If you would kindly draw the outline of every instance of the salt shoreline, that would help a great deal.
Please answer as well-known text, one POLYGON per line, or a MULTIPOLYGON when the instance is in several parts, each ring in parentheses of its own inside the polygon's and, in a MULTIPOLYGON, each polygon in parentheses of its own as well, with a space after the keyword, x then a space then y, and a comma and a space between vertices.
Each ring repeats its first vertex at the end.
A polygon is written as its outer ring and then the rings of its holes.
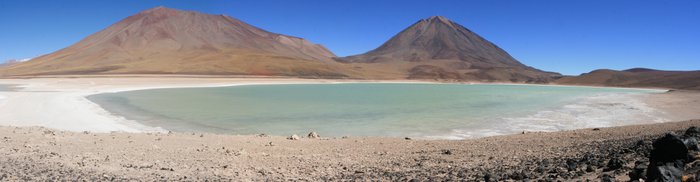
MULTIPOLYGON (((85 97, 96 94, 111 93, 139 90, 175 88, 220 87, 248 85, 281 84, 313 84, 336 83, 358 83, 369 82, 362 80, 332 80, 310 79, 284 78, 200 78, 196 77, 188 78, 157 77, 113 78, 44 78, 22 79, 0 79, 0 84, 9 84, 18 85, 18 90, 6 92, 0 110, 0 125, 9 126, 40 126, 69 131, 111 132, 115 131, 130 132, 165 132, 166 130, 143 125, 136 121, 129 120, 121 116, 117 116, 105 110, 94 102, 90 101, 85 97), (160 83, 155 87, 153 83, 160 83), (49 113, 47 114, 35 114, 37 113, 49 113), (43 106, 37 108, 36 105, 43 106)), ((376 81, 386 83, 429 83, 416 81, 376 81)))
MULTIPOLYGON (((0 110, 10 110, 10 112, 0 112, 0 125, 13 126, 43 126, 51 128, 72 131, 110 132, 114 131, 135 132, 165 132, 163 128, 153 128, 111 113, 86 98, 91 95, 105 93, 112 93, 139 90, 174 88, 220 87, 248 85, 287 84, 321 84, 344 83, 406 83, 445 84, 438 82, 430 82, 407 80, 392 80, 388 81, 368 80, 333 80, 311 79, 281 78, 229 78, 147 77, 121 78, 115 77, 100 77, 96 78, 44 78, 22 79, 0 79, 0 84, 12 84, 19 85, 21 91, 11 92, 5 92, 10 97, 4 98, 0 110), (44 106, 38 109, 27 105, 36 104, 44 106), (50 113, 42 116, 35 113, 50 113)), ((525 84, 494 83, 504 85, 523 85, 525 84)), ((578 86, 560 85, 564 87, 580 87, 578 86)), ((558 85, 538 85, 542 86, 560 86, 558 85)), ((468 83, 472 84, 484 84, 482 83, 468 83)))

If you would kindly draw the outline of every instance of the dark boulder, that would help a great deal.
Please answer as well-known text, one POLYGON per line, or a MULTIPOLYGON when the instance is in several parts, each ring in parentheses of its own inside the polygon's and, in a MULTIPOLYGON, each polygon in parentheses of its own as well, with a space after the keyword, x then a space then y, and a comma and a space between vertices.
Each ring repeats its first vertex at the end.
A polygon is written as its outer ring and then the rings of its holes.
POLYGON ((629 176, 631 181, 636 181, 645 180, 646 178, 646 171, 648 167, 646 164, 646 162, 640 161, 636 161, 633 170, 628 173, 629 176))
POLYGON ((652 164, 662 162, 660 163, 673 162, 680 160, 683 161, 687 160, 688 152, 689 154, 688 148, 686 145, 686 141, 682 138, 674 134, 666 134, 666 135, 654 141, 652 145, 653 149, 650 156, 650 161, 652 164))
POLYGON ((682 178, 683 174, 683 167, 678 166, 673 163, 665 163, 664 165, 656 166, 651 166, 648 170, 647 177, 648 175, 648 181, 657 182, 655 181, 664 182, 680 182, 682 178))
MULTIPOLYGON (((689 152, 687 144, 693 142, 686 140, 689 138, 683 138, 674 134, 666 134, 666 135, 654 141, 652 145, 653 149, 650 154, 650 162, 647 171, 647 175, 648 181, 680 181, 685 164, 688 160, 689 152)), ((695 142, 696 146, 697 142, 695 142)))
POLYGON ((700 137, 700 128, 696 127, 691 127, 689 128, 685 131, 684 136, 688 137, 692 137, 696 138, 700 137))

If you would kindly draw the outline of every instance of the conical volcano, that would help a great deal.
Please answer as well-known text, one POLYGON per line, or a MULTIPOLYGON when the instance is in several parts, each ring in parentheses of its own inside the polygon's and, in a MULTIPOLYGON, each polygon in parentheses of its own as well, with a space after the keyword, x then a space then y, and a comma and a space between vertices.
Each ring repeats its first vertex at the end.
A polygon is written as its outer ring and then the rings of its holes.
POLYGON ((164 73, 185 74, 244 74, 267 75, 308 76, 340 76, 328 64, 335 64, 330 58, 336 56, 324 47, 300 38, 269 32, 253 26, 234 18, 223 15, 215 15, 159 7, 147 10, 126 18, 94 34, 87 37, 75 44, 56 52, 39 57, 27 62, 0 69, 0 74, 11 75, 74 74, 164 73))
POLYGON ((408 78, 441 79, 473 80, 478 81, 502 81, 525 82, 546 82, 553 76, 557 76, 557 73, 544 72, 527 66, 517 61, 502 49, 468 29, 442 16, 435 16, 418 21, 399 33, 379 47, 363 54, 335 59, 340 62, 359 65, 368 64, 382 65, 385 71, 394 68, 393 75, 404 75, 408 78))

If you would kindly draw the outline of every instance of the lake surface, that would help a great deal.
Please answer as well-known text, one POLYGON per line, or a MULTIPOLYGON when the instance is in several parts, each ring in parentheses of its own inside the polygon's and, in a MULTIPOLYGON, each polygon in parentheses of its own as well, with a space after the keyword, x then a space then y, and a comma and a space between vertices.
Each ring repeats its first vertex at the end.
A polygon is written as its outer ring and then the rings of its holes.
POLYGON ((4 84, 0 84, 0 92, 6 91, 5 92, 13 91, 17 90, 16 86, 18 85, 4 84))
POLYGON ((635 98, 637 95, 661 91, 632 89, 527 85, 455 84, 345 83, 341 84, 299 84, 234 86, 230 87, 156 89, 92 95, 87 98, 114 114, 138 121, 146 125, 177 131, 197 131, 233 134, 258 134, 263 133, 276 135, 305 134, 311 131, 317 131, 323 136, 401 136, 456 139, 516 133, 524 131, 551 131, 589 127, 613 126, 660 120, 654 110, 635 98))

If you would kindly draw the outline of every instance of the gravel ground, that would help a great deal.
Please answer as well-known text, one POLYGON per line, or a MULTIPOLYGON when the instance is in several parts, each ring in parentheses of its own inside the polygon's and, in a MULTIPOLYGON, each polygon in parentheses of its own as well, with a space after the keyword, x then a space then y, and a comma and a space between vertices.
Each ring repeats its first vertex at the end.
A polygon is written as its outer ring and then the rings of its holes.
POLYGON ((181 180, 185 181, 222 180, 297 180, 308 181, 331 180, 386 180, 390 181, 427 180, 465 180, 469 181, 506 180, 552 181, 609 180, 628 181, 630 172, 649 163, 648 158, 653 140, 670 132, 680 133, 692 126, 700 126, 700 119, 679 122, 577 130, 547 133, 541 132, 463 140, 420 140, 401 138, 361 137, 335 138, 318 138, 301 137, 297 140, 290 140, 285 137, 260 135, 245 136, 192 133, 99 133, 58 131, 35 127, 0 127, 0 179, 13 181, 18 180, 120 180, 152 181, 157 180, 181 180))

